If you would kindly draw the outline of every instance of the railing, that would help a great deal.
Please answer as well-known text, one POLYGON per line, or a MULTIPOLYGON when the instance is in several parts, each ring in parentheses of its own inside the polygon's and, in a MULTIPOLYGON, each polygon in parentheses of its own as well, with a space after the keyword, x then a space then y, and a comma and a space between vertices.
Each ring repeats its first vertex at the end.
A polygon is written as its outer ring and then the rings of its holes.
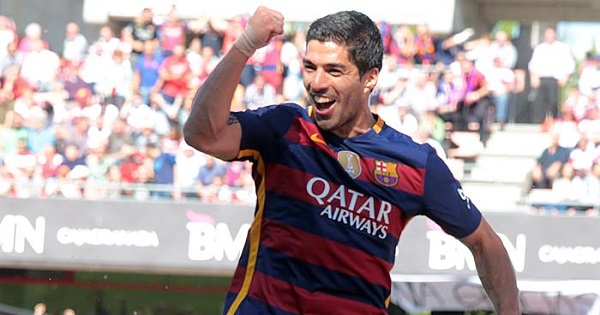
POLYGON ((8 180, 0 178, 0 197, 29 198, 50 198, 98 200, 138 200, 142 201, 153 200, 157 201, 161 200, 175 202, 179 201, 196 202, 254 204, 256 196, 253 187, 232 187, 225 185, 198 187, 182 187, 171 184, 138 183, 79 181, 65 181, 51 180, 37 181, 33 180, 27 181, 8 180))

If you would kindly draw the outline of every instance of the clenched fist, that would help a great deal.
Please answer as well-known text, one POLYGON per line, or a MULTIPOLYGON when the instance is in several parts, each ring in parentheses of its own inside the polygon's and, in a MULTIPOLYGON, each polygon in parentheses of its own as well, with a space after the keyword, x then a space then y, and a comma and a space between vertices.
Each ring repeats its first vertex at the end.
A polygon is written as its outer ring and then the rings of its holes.
POLYGON ((259 6, 255 12, 250 18, 243 33, 240 36, 234 43, 234 47, 236 48, 245 55, 249 57, 258 49, 264 46, 266 46, 273 37, 283 34, 284 17, 280 12, 261 6, 259 6))

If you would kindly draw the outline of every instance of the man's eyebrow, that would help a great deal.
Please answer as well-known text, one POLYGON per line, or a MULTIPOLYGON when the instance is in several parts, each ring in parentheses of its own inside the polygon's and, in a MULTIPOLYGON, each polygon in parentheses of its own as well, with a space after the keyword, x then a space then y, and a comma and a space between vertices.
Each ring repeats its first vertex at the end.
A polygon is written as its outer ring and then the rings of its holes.
MULTIPOLYGON (((341 63, 326 63, 322 66, 325 68, 345 68, 346 66, 345 64, 341 63)), ((303 59, 303 64, 305 64, 316 65, 308 59, 304 58, 303 59)))

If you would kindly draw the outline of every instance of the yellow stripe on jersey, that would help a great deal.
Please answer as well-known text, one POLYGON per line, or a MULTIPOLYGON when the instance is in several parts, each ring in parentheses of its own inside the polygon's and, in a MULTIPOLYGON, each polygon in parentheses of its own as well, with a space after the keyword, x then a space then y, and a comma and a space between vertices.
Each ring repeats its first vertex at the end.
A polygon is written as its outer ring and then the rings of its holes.
POLYGON ((248 262, 246 267, 246 271, 241 288, 226 315, 231 315, 235 314, 242 301, 246 298, 251 284, 256 266, 260 239, 263 213, 264 213, 265 195, 265 167, 263 158, 257 150, 241 150, 239 153, 237 158, 241 158, 252 157, 258 167, 256 169, 260 179, 261 179, 257 190, 257 212, 251 226, 249 235, 250 239, 249 243, 250 245, 248 262))
POLYGON ((385 122, 384 121, 381 117, 377 116, 377 121, 373 127, 372 129, 376 132, 374 133, 380 133, 382 129, 385 122))

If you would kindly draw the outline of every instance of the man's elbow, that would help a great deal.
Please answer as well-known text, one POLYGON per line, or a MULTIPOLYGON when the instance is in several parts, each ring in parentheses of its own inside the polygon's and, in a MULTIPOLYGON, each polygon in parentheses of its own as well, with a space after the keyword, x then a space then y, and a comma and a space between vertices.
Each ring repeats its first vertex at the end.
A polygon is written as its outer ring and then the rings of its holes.
POLYGON ((197 150, 202 152, 206 152, 208 148, 206 142, 202 139, 206 137, 201 136, 201 133, 199 129, 188 121, 184 124, 183 131, 183 137, 185 142, 192 147, 197 150))

